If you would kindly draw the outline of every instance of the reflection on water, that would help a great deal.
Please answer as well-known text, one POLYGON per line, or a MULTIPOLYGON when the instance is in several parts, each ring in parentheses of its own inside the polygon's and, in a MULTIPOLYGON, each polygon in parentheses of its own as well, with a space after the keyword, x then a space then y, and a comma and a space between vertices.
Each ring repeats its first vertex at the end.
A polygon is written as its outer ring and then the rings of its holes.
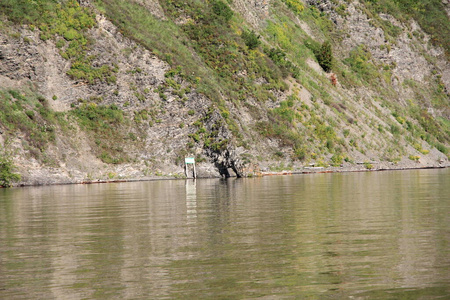
POLYGON ((186 185, 186 198, 187 214, 187 218, 190 219, 194 219, 197 217, 197 213, 196 206, 197 208, 196 188, 196 181, 195 179, 193 180, 186 180, 185 187, 186 185))
POLYGON ((450 170, 436 170, 306 175, 247 179, 166 181, 115 184, 55 186, 0 190, 0 299, 70 299, 93 298, 144 299, 203 298, 326 299, 356 298, 361 299, 440 299, 450 295, 450 212, 450 170))

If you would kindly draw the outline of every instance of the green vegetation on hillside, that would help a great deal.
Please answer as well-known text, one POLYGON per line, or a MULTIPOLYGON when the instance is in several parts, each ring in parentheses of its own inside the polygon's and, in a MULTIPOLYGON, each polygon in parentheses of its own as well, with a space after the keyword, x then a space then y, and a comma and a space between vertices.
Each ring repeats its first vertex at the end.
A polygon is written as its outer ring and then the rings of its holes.
POLYGON ((96 145, 92 145, 97 155, 103 162, 115 164, 126 162, 129 158, 123 147, 126 141, 130 139, 124 132, 127 132, 124 128, 128 120, 120 109, 115 105, 98 105, 94 102, 83 101, 80 105, 70 112, 70 114, 76 117, 82 129, 85 129, 91 136, 96 145))
POLYGON ((431 35, 432 42, 436 45, 441 46, 445 49, 447 56, 450 56, 450 33, 449 18, 441 0, 423 0, 419 1, 415 0, 366 0, 364 1, 377 12, 389 13, 398 19, 405 21, 410 18, 416 20, 419 24, 427 33, 431 35))
POLYGON ((18 90, 6 90, 0 89, 0 122, 6 130, 5 134, 21 134, 24 138, 26 144, 26 148, 37 158, 44 152, 49 144, 55 141, 55 130, 58 125, 63 123, 63 119, 62 114, 56 113, 50 109, 45 98, 30 91, 18 90))
POLYGON ((90 41, 86 34, 87 30, 95 25, 95 18, 92 11, 79 5, 77 1, 73 0, 60 1, 50 0, 33 1, 23 0, 5 0, 0 3, 0 12, 6 15, 9 20, 17 23, 28 24, 32 30, 37 27, 40 31, 40 38, 43 40, 53 39, 60 50, 61 56, 71 62, 71 66, 67 73, 70 77, 93 84, 97 80, 111 83, 117 81, 114 74, 118 71, 117 66, 102 65, 100 66, 94 66, 93 61, 96 58, 87 54, 93 41, 90 41))
POLYGON ((176 75, 189 81, 194 88, 205 95, 216 103, 216 107, 225 117, 226 124, 238 138, 240 133, 233 117, 228 110, 225 101, 230 101, 241 106, 249 97, 261 102, 270 99, 274 99, 274 90, 285 90, 287 86, 283 79, 282 72, 272 60, 261 52, 259 37, 249 29, 241 27, 241 22, 235 18, 226 2, 222 1, 201 2, 197 1, 185 1, 182 6, 176 1, 165 1, 161 4, 169 20, 161 20, 157 19, 141 6, 132 2, 111 0, 107 1, 97 0, 96 5, 103 12, 118 26, 125 35, 137 41, 170 63, 174 69, 179 70, 176 75), (263 83, 256 85, 256 80, 263 83))
MULTIPOLYGON (((67 73, 72 79, 90 84, 103 83, 115 84, 119 69, 117 64, 98 64, 96 55, 91 55, 95 41, 89 35, 89 30, 96 26, 94 11, 104 13, 119 29, 121 34, 134 40, 172 66, 165 74, 165 81, 153 90, 159 96, 162 103, 167 100, 169 92, 176 96, 184 106, 191 91, 205 94, 212 102, 208 110, 192 124, 185 124, 190 128, 188 148, 201 147, 210 152, 222 152, 233 139, 220 137, 221 127, 230 130, 240 146, 247 146, 261 136, 277 140, 282 150, 273 154, 274 159, 315 160, 339 166, 344 160, 350 161, 347 154, 354 150, 363 152, 377 147, 392 162, 405 153, 396 140, 403 138, 418 151, 426 151, 421 148, 421 139, 448 155, 447 146, 450 140, 450 124, 446 118, 434 118, 426 107, 447 108, 448 95, 439 75, 435 74, 425 79, 431 83, 427 86, 409 79, 401 84, 412 92, 409 104, 399 103, 393 83, 394 66, 375 61, 368 47, 361 45, 344 54, 334 56, 332 49, 339 49, 338 45, 345 33, 336 31, 335 26, 324 12, 299 0, 275 0, 271 2, 270 18, 258 28, 247 25, 240 15, 231 9, 231 1, 219 0, 202 1, 194 0, 179 1, 173 0, 159 1, 166 18, 158 18, 136 1, 106 0, 92 0, 94 7, 81 7, 76 0, 2 0, 0 4, 0 12, 11 22, 25 25, 32 30, 39 30, 41 40, 51 40, 59 50, 60 55, 71 63, 67 73), (376 145, 360 134, 364 122, 377 130, 377 134, 396 145, 390 146, 376 145), (373 99, 351 99, 343 90, 361 89, 371 91, 373 99), (244 109, 256 120, 247 129, 234 113, 244 109), (361 113, 365 109, 373 109, 378 119, 371 120, 361 113), (314 67, 316 61, 325 72, 335 72, 334 82, 318 68, 314 67), (307 34, 297 20, 307 23, 313 35, 307 34), (312 98, 300 99, 301 89, 305 89, 312 98), (372 105, 378 98, 383 111, 372 105), (364 109, 352 107, 345 102, 355 103, 364 109)), ((146 107, 127 115, 114 104, 103 105, 100 101, 79 99, 68 113, 55 113, 50 110, 45 99, 37 94, 15 90, 0 90, 0 121, 10 134, 18 132, 25 137, 25 147, 37 158, 44 160, 47 147, 54 142, 57 130, 68 130, 67 122, 75 121, 91 140, 95 154, 105 162, 115 164, 130 161, 123 144, 137 145, 135 131, 157 120, 151 107, 146 107)), ((433 42, 442 45, 448 52, 450 35, 447 18, 439 0, 414 1, 410 0, 366 0, 363 12, 368 14, 371 24, 384 30, 387 43, 383 50, 394 44, 402 29, 383 19, 379 14, 388 13, 403 21, 413 17, 433 36, 433 42)), ((332 1, 341 4, 335 9, 338 14, 345 15, 346 6, 344 2, 332 1)), ((146 99, 143 92, 136 89, 134 95, 142 105, 146 99)), ((188 111, 190 117, 198 113, 192 109, 188 111)))
POLYGON ((0 187, 10 187, 13 183, 14 182, 19 181, 21 178, 20 174, 14 173, 14 168, 15 168, 12 157, 11 153, 7 151, 4 147, 0 147, 0 187))
MULTIPOLYGON (((130 138, 127 131, 129 120, 116 105, 98 105, 92 101, 84 101, 68 113, 52 111, 48 102, 44 97, 33 92, 32 88, 24 88, 20 90, 8 90, 0 89, 0 124, 6 130, 2 133, 5 138, 16 136, 22 137, 22 145, 29 155, 46 164, 51 165, 55 164, 47 154, 47 150, 50 145, 55 143, 58 134, 67 134, 74 131, 73 121, 77 122, 81 128, 90 133, 93 141, 92 147, 96 155, 106 163, 121 163, 129 160, 128 156, 124 151, 122 144, 130 138)), ((7 166, 8 160, 5 160, 5 169, 7 166)))

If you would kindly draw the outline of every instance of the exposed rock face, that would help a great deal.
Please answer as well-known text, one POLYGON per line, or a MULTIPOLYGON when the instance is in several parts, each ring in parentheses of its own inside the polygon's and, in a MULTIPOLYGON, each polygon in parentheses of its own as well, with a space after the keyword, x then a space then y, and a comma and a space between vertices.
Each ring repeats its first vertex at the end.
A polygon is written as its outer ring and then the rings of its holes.
MULTIPOLYGON (((167 84, 167 73, 171 66, 151 52, 125 36, 105 17, 97 14, 95 27, 89 30, 89 37, 94 41, 87 54, 93 57, 93 65, 117 66, 116 80, 112 82, 97 81, 92 84, 70 78, 67 74, 71 63, 62 57, 53 40, 42 41, 39 37, 39 31, 17 26, 13 35, 0 30, 0 87, 18 89, 29 84, 47 99, 52 109, 62 112, 68 111, 82 100, 90 101, 94 99, 101 105, 116 104, 132 122, 138 113, 145 111, 151 114, 151 119, 128 127, 126 133, 136 138, 135 144, 125 139, 122 146, 131 159, 128 163, 118 165, 104 164, 94 153, 95 143, 81 128, 75 128, 70 137, 58 132, 56 141, 46 149, 46 154, 54 160, 53 165, 49 166, 32 157, 20 134, 13 137, 12 147, 16 151, 15 162, 23 176, 22 184, 45 184, 78 182, 107 179, 110 173, 117 178, 149 178, 157 173, 176 175, 184 174, 184 165, 180 158, 188 155, 198 157, 203 161, 196 167, 199 177, 227 177, 234 175, 240 177, 259 172, 259 168, 269 170, 275 151, 287 161, 293 154, 293 148, 285 147, 274 138, 261 139, 254 131, 255 123, 259 121, 270 122, 267 112, 280 106, 297 83, 289 82, 290 91, 277 91, 274 98, 262 104, 255 98, 245 99, 246 105, 239 107, 230 102, 225 104, 240 128, 248 127, 246 138, 254 144, 246 147, 240 146, 214 103, 193 88, 188 90, 182 99, 167 84), (194 123, 201 119, 207 132, 216 132, 214 145, 185 147, 199 128, 194 123), (260 161, 244 159, 261 156, 260 161)), ((314 5, 327 14, 337 27, 348 33, 337 52, 344 58, 356 46, 364 44, 379 63, 393 66, 393 80, 398 81, 398 90, 403 93, 402 82, 409 78, 423 83, 431 75, 434 67, 420 53, 426 51, 438 60, 443 54, 441 50, 425 45, 428 40, 419 41, 407 34, 405 27, 389 15, 381 15, 382 18, 404 29, 394 44, 388 41, 382 29, 372 25, 369 17, 362 11, 358 0, 348 4, 347 12, 344 16, 335 13, 336 1, 323 1, 309 0, 309 4, 314 5)), ((231 5, 257 32, 270 18, 270 0, 234 0, 231 5)), ((374 114, 364 108, 365 104, 356 102, 354 111, 344 111, 345 105, 336 105, 341 117, 350 120, 361 116, 360 129, 351 129, 355 137, 368 133, 368 139, 381 148, 385 142, 376 135, 378 130, 365 123, 363 118, 371 119, 388 126, 374 114)), ((310 91, 299 85, 297 95, 304 105, 320 108, 323 120, 336 114, 332 109, 322 104, 321 99, 313 99, 310 91)), ((361 98, 370 100, 371 94, 368 90, 344 91, 340 88, 332 91, 332 96, 340 103, 345 99, 361 98)), ((164 12, 157 0, 133 0, 159 19, 165 19, 164 12)), ((450 91, 450 65, 443 59, 439 66, 444 84, 450 91)), ((425 166, 432 166, 438 159, 447 162, 446 157, 435 149, 430 157, 422 159, 425 166)), ((353 150, 352 155, 362 161, 381 156, 378 151, 364 153, 353 150)), ((323 71, 315 61, 310 59, 305 62, 317 76, 323 76, 323 71)), ((183 79, 173 76, 172 80, 183 88, 189 85, 183 79)), ((4 144, 3 127, 0 123, 0 144, 4 144)), ((264 77, 254 79, 255 84, 267 83, 264 77)), ((377 109, 390 116, 389 111, 377 104, 377 109)), ((91 1, 79 0, 80 5, 91 6, 91 1)), ((411 23, 412 31, 420 31, 419 25, 411 23)), ((404 91, 405 96, 412 91, 404 91)), ((306 22, 301 28, 307 28, 306 22)))
POLYGON ((140 4, 144 6, 146 8, 156 17, 161 19, 165 19, 164 13, 162 8, 158 1, 156 0, 134 0, 135 2, 140 4))
MULTIPOLYGON (((392 80, 397 87, 399 92, 407 96, 410 91, 404 89, 402 83, 406 80, 414 80, 421 83, 425 83, 427 79, 433 76, 432 71, 441 74, 442 80, 447 90, 450 91, 450 64, 445 57, 444 50, 431 46, 428 36, 413 19, 410 24, 403 24, 392 16, 387 14, 379 14, 380 18, 399 28, 400 35, 393 40, 388 38, 386 34, 381 27, 375 26, 373 20, 363 11, 361 1, 352 1, 350 4, 345 1, 317 0, 306 0, 308 4, 316 6, 320 10, 326 13, 335 24, 338 29, 348 33, 341 44, 343 54, 348 53, 355 47, 359 45, 364 45, 369 49, 372 56, 379 64, 383 64, 390 67, 393 72, 392 80), (336 12, 336 8, 341 4, 347 4, 346 14, 341 15, 336 12), (432 65, 424 56, 424 52, 438 62, 432 65), (420 33, 415 35, 412 33, 420 33)), ((450 6, 449 1, 444 0, 447 8, 450 6)), ((441 113, 448 116, 450 111, 441 113)))
POLYGON ((450 0, 442 0, 443 5, 444 4, 446 12, 447 12, 447 14, 449 17, 450 19, 450 0))
POLYGON ((24 79, 28 80, 37 81, 42 80, 42 74, 44 71, 45 63, 45 59, 42 55, 42 43, 39 39, 38 35, 26 31, 22 31, 28 40, 28 42, 22 39, 8 37, 6 34, 1 37, 0 44, 1 61, 0 68, 0 75, 16 81, 24 79))
POLYGON ((246 19, 246 21, 256 28, 257 28, 263 25, 265 20, 269 17, 270 0, 235 0, 232 4, 235 9, 246 19))
MULTIPOLYGON (((93 65, 118 65, 117 79, 115 83, 98 82, 91 84, 71 79, 66 74, 70 67, 70 62, 62 58, 52 40, 42 41, 38 32, 21 29, 19 38, 12 37, 0 31, 0 60, 0 86, 6 88, 18 88, 31 82, 48 99, 57 98, 49 103, 54 111, 67 111, 81 99, 99 99, 101 105, 116 104, 132 118, 135 113, 143 110, 154 111, 158 122, 150 127, 144 124, 142 128, 131 128, 130 131, 141 137, 142 149, 123 145, 129 155, 142 162, 149 162, 147 168, 143 164, 115 166, 107 166, 96 159, 87 137, 79 130, 75 139, 69 142, 64 138, 57 140, 57 147, 50 145, 47 152, 59 158, 59 167, 46 168, 34 159, 30 161, 26 159, 27 153, 18 142, 12 145, 21 157, 15 161, 22 173, 22 184, 44 184, 80 182, 94 178, 105 178, 106 174, 113 173, 122 178, 132 177, 136 178, 145 177, 148 168, 159 170, 165 174, 182 174, 183 164, 174 165, 174 161, 180 156, 179 149, 185 149, 189 141, 188 135, 197 129, 189 125, 206 114, 212 103, 204 96, 193 91, 186 95, 186 101, 182 102, 172 94, 164 92, 164 99, 157 90, 165 81, 165 74, 171 67, 150 52, 122 35, 113 24, 101 15, 96 15, 97 26, 91 29, 89 33, 92 39, 96 41, 89 50, 88 55, 95 57, 93 65), (137 94, 144 95, 145 99, 138 99, 137 94), (180 124, 187 124, 183 128, 180 124)), ((229 176, 227 168, 232 168, 238 176, 242 175, 242 167, 237 160, 234 149, 231 144, 225 148, 205 153, 200 148, 194 151, 196 155, 210 154, 209 160, 198 166, 199 177, 229 176)), ((232 134, 222 125, 217 140, 232 140, 232 134)), ((216 111, 204 126, 211 127, 223 118, 216 111)), ((163 13, 158 10, 159 4, 153 1, 143 1, 143 5, 150 9, 156 8, 157 13, 163 13)), ((89 1, 84 1, 81 5, 89 5, 89 1)))
MULTIPOLYGON (((183 104, 168 93, 163 100, 156 90, 165 80, 165 73, 170 66, 147 50, 121 35, 115 26, 98 14, 96 27, 90 30, 90 36, 96 41, 90 49, 88 55, 94 56, 93 65, 117 65, 119 70, 116 75, 117 79, 115 83, 98 82, 91 84, 71 79, 66 74, 70 67, 70 62, 62 58, 52 40, 44 41, 40 40, 38 32, 21 29, 19 38, 0 31, 0 50, 1 54, 0 73, 0 87, 17 89, 29 84, 34 85, 45 98, 58 100, 48 102, 55 111, 68 111, 73 104, 77 104, 78 99, 99 99, 101 105, 117 104, 132 120, 134 113, 143 110, 154 111, 158 123, 144 129, 134 128, 130 129, 138 136, 142 135, 141 130, 146 131, 142 138, 143 150, 124 145, 130 156, 141 161, 152 161, 151 169, 160 169, 165 174, 182 172, 182 165, 174 165, 173 162, 178 155, 177 150, 185 148, 188 141, 188 134, 195 129, 188 126, 180 129, 180 124, 193 122, 209 108, 211 102, 203 96, 193 92, 187 95, 187 101, 183 104), (194 115, 188 115, 189 110, 195 111, 194 115), (139 98, 135 95, 145 95, 145 99, 139 98)), ((107 166, 94 157, 86 135, 85 137, 80 130, 70 143, 65 136, 56 141, 57 147, 51 145, 47 151, 48 155, 54 154, 60 162, 58 167, 46 168, 34 159, 30 161, 26 159, 28 155, 19 142, 11 144, 20 156, 16 162, 23 175, 22 184, 45 184, 61 182, 79 182, 90 178, 101 178, 111 172, 120 177, 143 177, 148 168, 141 164, 128 168, 121 166, 107 166)), ((210 171, 204 176, 218 176, 210 171)))
MULTIPOLYGON (((362 11, 360 1, 354 1, 348 4, 347 13, 344 17, 335 12, 336 4, 332 1, 328 0, 324 1, 310 0, 307 2, 318 7, 321 10, 329 14, 331 18, 340 29, 345 29, 348 33, 341 45, 346 48, 346 52, 350 51, 355 46, 363 44, 369 48, 373 57, 383 63, 388 64, 395 64, 394 74, 401 80, 408 79, 412 79, 423 82, 423 78, 429 75, 431 71, 430 65, 417 49, 412 49, 411 46, 414 41, 405 26, 389 15, 385 14, 379 15, 382 19, 389 22, 393 25, 404 29, 395 43, 388 41, 382 28, 373 26, 371 19, 362 11)), ((438 58, 443 55, 442 49, 440 52, 431 52, 430 54, 438 58)), ((412 31, 421 29, 414 21, 411 25, 412 31)), ((424 51, 433 51, 426 44, 429 40, 425 40, 424 51)), ((444 65, 442 71, 446 70, 449 67, 444 65)), ((422 44, 422 40, 417 42, 422 44)))
POLYGON ((221 175, 227 178, 231 176, 228 169, 232 169, 237 177, 243 177, 243 165, 240 160, 236 153, 236 150, 230 150, 226 149, 218 153, 212 153, 211 155, 214 159, 215 165, 219 171, 221 175))

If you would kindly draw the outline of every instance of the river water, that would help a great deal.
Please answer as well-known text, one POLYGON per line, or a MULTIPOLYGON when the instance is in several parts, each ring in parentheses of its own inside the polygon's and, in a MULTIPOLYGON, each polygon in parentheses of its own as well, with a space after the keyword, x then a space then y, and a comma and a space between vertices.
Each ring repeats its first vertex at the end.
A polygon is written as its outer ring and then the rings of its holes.
POLYGON ((217 179, 161 181, 88 185, 49 186, 6 189, 0 190, 0 299, 314 299, 450 299, 450 169, 355 173, 317 174, 240 179, 217 179))

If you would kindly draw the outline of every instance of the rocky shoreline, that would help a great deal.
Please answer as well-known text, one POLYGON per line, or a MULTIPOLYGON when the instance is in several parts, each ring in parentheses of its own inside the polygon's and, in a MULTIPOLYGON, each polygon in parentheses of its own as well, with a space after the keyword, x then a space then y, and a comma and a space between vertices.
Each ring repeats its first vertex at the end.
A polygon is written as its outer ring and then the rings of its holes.
MULTIPOLYGON (((447 160, 446 163, 436 165, 406 164, 378 163, 373 163, 376 165, 371 168, 367 168, 367 165, 361 164, 346 164, 345 166, 335 167, 319 167, 309 166, 303 167, 293 170, 272 171, 268 170, 256 172, 246 177, 248 178, 271 176, 302 175, 329 173, 369 172, 380 171, 424 170, 427 169, 443 169, 450 168, 450 164, 447 160)), ((40 180, 24 181, 14 184, 13 187, 49 186, 52 185, 85 184, 118 183, 133 182, 141 182, 163 180, 179 180, 194 179, 191 177, 186 177, 178 175, 167 174, 167 175, 140 176, 124 178, 102 179, 65 180, 58 181, 54 179, 42 178, 40 180)), ((216 174, 210 174, 210 176, 197 176, 198 179, 224 178, 216 174)), ((231 175, 231 178, 236 178, 236 175, 231 175)))

